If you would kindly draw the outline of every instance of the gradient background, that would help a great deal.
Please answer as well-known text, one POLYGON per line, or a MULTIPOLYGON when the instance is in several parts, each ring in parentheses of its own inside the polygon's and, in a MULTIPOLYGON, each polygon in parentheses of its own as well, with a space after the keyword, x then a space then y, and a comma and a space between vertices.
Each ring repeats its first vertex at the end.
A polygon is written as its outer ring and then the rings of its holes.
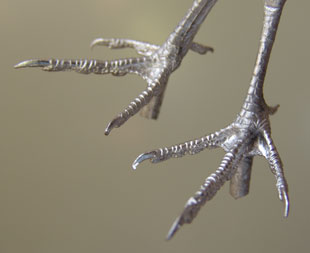
POLYGON ((215 47, 215 53, 204 56, 189 52, 182 65, 170 78, 160 116, 156 122, 136 116, 120 128, 113 130, 109 137, 104 136, 104 130, 109 121, 143 90, 146 84, 141 78, 131 75, 119 78, 111 76, 81 75, 74 73, 48 73, 35 69, 14 70, 12 66, 20 61, 35 58, 87 58, 110 59, 136 55, 130 50, 113 51, 106 48, 89 49, 90 42, 96 37, 112 37, 131 38, 161 44, 191 6, 192 0, 153 1, 149 0, 94 0, 82 1, 2 0, 0 5, 1 47, 0 76, 0 167, 0 253, 18 253, 153 252, 306 252, 309 248, 309 146, 310 142, 309 89, 309 1, 287 1, 272 54, 265 84, 265 99, 270 105, 281 104, 278 113, 271 118, 273 137, 284 163, 286 176, 290 186, 291 212, 288 219, 283 218, 283 207, 277 196, 274 178, 264 158, 255 157, 250 195, 236 202, 228 193, 228 183, 201 211, 192 224, 183 226, 172 241, 166 242, 164 238, 174 220, 180 213, 186 201, 218 166, 224 153, 222 150, 207 150, 197 155, 167 161, 156 165, 145 162, 133 173, 130 165, 139 154, 159 147, 172 145, 213 132, 231 123, 240 109, 248 87, 257 51, 263 16, 263 0, 250 0, 218 1, 194 40, 215 47))

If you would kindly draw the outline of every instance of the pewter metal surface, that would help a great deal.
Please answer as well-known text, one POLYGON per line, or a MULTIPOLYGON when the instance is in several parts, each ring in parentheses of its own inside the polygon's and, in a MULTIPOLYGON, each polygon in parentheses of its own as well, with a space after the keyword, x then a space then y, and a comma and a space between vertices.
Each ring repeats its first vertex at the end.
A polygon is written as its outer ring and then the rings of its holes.
POLYGON ((284 216, 287 217, 289 213, 289 207, 288 186, 284 175, 283 166, 279 154, 271 137, 271 129, 269 116, 275 113, 278 107, 269 107, 264 100, 263 91, 263 86, 269 59, 285 0, 272 1, 266 0, 264 6, 264 20, 259 49, 254 70, 246 98, 240 112, 234 122, 227 127, 210 135, 204 136, 198 139, 166 148, 162 148, 142 154, 134 161, 132 166, 135 170, 139 164, 145 160, 149 159, 154 163, 166 160, 173 157, 181 157, 187 154, 195 154, 207 148, 213 148, 220 147, 224 149, 226 153, 218 169, 207 178, 199 190, 188 200, 183 211, 173 224, 166 238, 171 239, 181 226, 186 223, 191 223, 200 209, 207 201, 211 200, 224 183, 229 180, 231 181, 231 195, 236 198, 244 196, 248 193, 249 189, 250 177, 253 157, 257 155, 265 157, 269 164, 271 171, 275 176, 279 199, 284 202, 284 216))
POLYGON ((217 0, 195 0, 185 16, 170 35, 166 41, 160 46, 144 42, 128 39, 102 38, 96 39, 91 43, 91 47, 98 46, 106 46, 111 49, 132 48, 142 57, 132 58, 127 58, 109 61, 95 60, 61 60, 55 59, 45 60, 41 59, 37 60, 27 60, 15 65, 15 68, 35 67, 39 67, 46 71, 74 71, 84 74, 111 74, 115 76, 122 76, 128 74, 136 74, 142 77, 147 83, 147 88, 136 98, 131 102, 125 110, 116 116, 108 125, 105 131, 106 136, 110 133, 113 128, 117 128, 124 124, 127 120, 140 111, 143 116, 149 118, 156 119, 159 113, 165 90, 170 74, 179 67, 184 57, 190 49, 200 54, 204 54, 213 50, 212 48, 193 42, 194 36, 217 0))

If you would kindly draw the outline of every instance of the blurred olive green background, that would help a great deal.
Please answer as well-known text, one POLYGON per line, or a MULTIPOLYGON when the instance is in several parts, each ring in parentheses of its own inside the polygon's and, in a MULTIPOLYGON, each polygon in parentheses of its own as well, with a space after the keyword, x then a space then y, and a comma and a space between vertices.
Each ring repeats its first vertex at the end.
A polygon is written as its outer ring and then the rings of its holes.
POLYGON ((109 121, 143 90, 146 84, 141 78, 131 75, 123 77, 84 75, 73 73, 49 73, 34 69, 15 70, 12 66, 20 61, 35 58, 85 58, 112 59, 136 55, 130 50, 111 50, 99 47, 91 51, 89 45, 94 38, 103 37, 131 38, 161 44, 191 6, 192 0, 153 1, 149 0, 94 0, 82 1, 2 0, 0 6, 1 55, 0 68, 0 167, 0 253, 139 252, 306 252, 309 247, 309 147, 310 143, 309 94, 309 11, 310 2, 305 0, 287 2, 282 16, 265 83, 265 98, 270 105, 281 104, 278 113, 271 118, 273 137, 284 163, 286 176, 290 186, 291 212, 288 219, 283 218, 283 207, 277 196, 274 177, 264 159, 256 157, 254 161, 250 195, 237 201, 228 195, 228 183, 212 201, 206 204, 192 224, 183 226, 172 241, 165 242, 166 233, 190 196, 199 189, 205 178, 217 168, 224 153, 222 150, 207 150, 197 155, 167 161, 159 164, 143 163, 134 173, 130 165, 139 154, 162 146, 169 146, 219 130, 229 124, 239 111, 248 88, 257 51, 263 16, 263 0, 218 1, 196 36, 195 41, 213 46, 216 52, 202 56, 189 52, 181 66, 170 78, 160 116, 157 121, 147 120, 137 115, 119 129, 114 129, 108 137, 104 136, 104 130, 109 121))

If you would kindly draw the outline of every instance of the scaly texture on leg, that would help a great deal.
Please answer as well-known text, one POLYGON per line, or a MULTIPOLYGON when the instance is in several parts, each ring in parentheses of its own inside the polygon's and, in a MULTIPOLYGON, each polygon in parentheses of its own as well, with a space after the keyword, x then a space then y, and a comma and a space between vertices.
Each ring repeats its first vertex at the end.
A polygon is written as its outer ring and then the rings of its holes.
POLYGON ((44 60, 30 60, 24 61, 14 66, 16 68, 35 67, 39 67, 43 70, 52 72, 63 71, 74 71, 83 74, 88 74, 92 73, 97 74, 111 74, 116 76, 120 76, 124 75, 128 73, 136 73, 141 71, 142 66, 146 64, 148 60, 146 57, 140 57, 138 58, 130 58, 108 61, 80 59, 81 60, 63 60, 56 59, 44 60))
POLYGON ((127 108, 111 121, 108 125, 105 131, 105 135, 109 135, 110 131, 114 128, 118 128, 119 127, 127 121, 130 117, 134 115, 144 106, 150 102, 150 101, 153 97, 154 91, 154 87, 149 87, 138 96, 134 101, 130 103, 127 108))
POLYGON ((32 60, 24 61, 16 65, 15 68, 34 67, 40 67, 44 70, 49 71, 62 71, 71 70, 85 74, 93 73, 98 74, 111 74, 117 76, 122 76, 128 73, 137 74, 147 81, 148 85, 147 89, 122 112, 108 124, 105 133, 107 136, 113 128, 119 127, 144 107, 148 107, 140 114, 148 118, 156 119, 158 116, 169 77, 180 65, 189 49, 200 54, 204 54, 209 51, 213 52, 212 48, 193 42, 194 37, 209 12, 215 4, 217 0, 195 0, 192 6, 173 32, 169 35, 167 40, 161 46, 139 41, 129 39, 101 38, 96 39, 91 43, 91 47, 98 46, 105 46, 112 49, 133 48, 138 54, 142 55, 142 57, 108 61, 92 60, 32 60))
POLYGON ((153 96, 149 103, 143 107, 140 111, 140 115, 146 118, 151 119, 157 119, 159 114, 161 105, 163 101, 165 90, 165 88, 163 88, 160 94, 153 96))
MULTIPOLYGON (((226 128, 221 130, 219 146, 225 150, 226 154, 219 168, 207 178, 200 190, 187 202, 182 213, 173 224, 168 234, 168 239, 171 239, 179 228, 186 223, 191 223, 196 216, 201 207, 216 194, 225 181, 231 180, 230 194, 235 198, 243 197, 248 193, 253 159, 255 155, 264 156, 268 162, 272 172, 276 178, 276 184, 278 191, 280 200, 284 202, 284 216, 287 217, 289 212, 289 203, 288 188, 286 180, 284 176, 283 167, 280 157, 271 137, 271 129, 269 117, 277 111, 278 106, 272 107, 268 106, 265 101, 263 95, 263 86, 270 55, 275 38, 278 25, 285 0, 265 0, 264 11, 264 22, 263 29, 260 40, 260 45, 253 73, 248 92, 239 114, 234 122, 226 128)), ((172 157, 180 157, 187 153, 197 153, 207 147, 211 147, 209 137, 206 145, 204 141, 200 141, 185 142, 192 145, 186 145, 182 144, 145 153, 139 156, 132 165, 134 169, 143 161, 148 159, 152 162, 160 162, 172 157)))

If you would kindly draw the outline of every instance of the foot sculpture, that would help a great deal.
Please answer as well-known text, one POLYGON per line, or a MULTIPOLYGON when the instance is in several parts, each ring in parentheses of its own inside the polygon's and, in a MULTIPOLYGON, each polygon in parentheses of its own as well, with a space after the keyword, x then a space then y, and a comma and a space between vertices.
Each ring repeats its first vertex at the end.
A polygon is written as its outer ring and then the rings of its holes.
POLYGON ((133 48, 142 57, 132 58, 127 58, 109 61, 95 60, 60 60, 56 59, 44 60, 27 60, 15 65, 15 68, 36 67, 40 67, 46 71, 74 71, 84 74, 111 74, 117 76, 122 76, 128 73, 140 75, 147 83, 147 87, 134 101, 129 104, 127 108, 112 120, 108 125, 104 133, 108 135, 113 128, 117 128, 124 124, 127 120, 141 110, 141 114, 148 118, 156 119, 158 116, 164 93, 170 74, 180 66, 182 60, 187 53, 189 49, 200 54, 204 54, 214 49, 194 42, 193 39, 201 25, 217 0, 195 0, 192 6, 182 20, 168 38, 164 44, 160 46, 138 41, 127 39, 96 39, 91 43, 91 47, 98 46, 106 46, 112 49, 133 48))
POLYGON ((159 149, 146 153, 142 154, 136 159, 132 165, 134 170, 143 161, 149 159, 154 163, 160 162, 175 157, 180 157, 186 154, 195 154, 207 148, 215 148, 220 147, 224 149, 226 153, 218 169, 207 178, 199 190, 188 200, 183 211, 173 224, 166 239, 170 239, 183 224, 192 222, 200 209, 207 201, 211 200, 226 181, 230 180, 230 192, 233 197, 238 198, 248 194, 253 157, 257 155, 265 157, 269 164, 270 168, 276 179, 276 185, 280 200, 284 202, 284 216, 287 217, 289 212, 289 205, 288 186, 284 176, 283 167, 279 154, 271 137, 271 129, 269 116, 275 113, 278 107, 269 107, 266 103, 263 96, 263 86, 268 63, 285 0, 265 0, 264 9, 264 22, 263 29, 260 40, 260 46, 253 74, 245 101, 240 112, 234 122, 227 127, 210 135, 204 136, 198 139, 186 142, 181 144, 159 149))

